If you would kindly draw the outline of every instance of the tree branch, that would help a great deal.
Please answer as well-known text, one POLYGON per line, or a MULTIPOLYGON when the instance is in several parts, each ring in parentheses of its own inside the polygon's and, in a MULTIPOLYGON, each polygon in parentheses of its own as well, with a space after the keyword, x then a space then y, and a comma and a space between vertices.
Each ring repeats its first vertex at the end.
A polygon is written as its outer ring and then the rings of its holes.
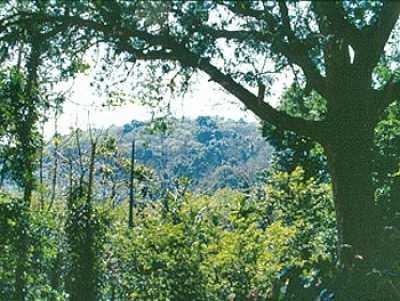
POLYGON ((269 23, 276 22, 274 16, 264 9, 264 10, 253 9, 249 6, 252 2, 234 1, 230 3, 234 5, 225 5, 232 13, 240 15, 244 17, 252 17, 258 20, 265 20, 269 23))
POLYGON ((379 114, 379 115, 383 113, 386 108, 392 103, 395 101, 400 99, 400 82, 397 80, 395 80, 395 74, 393 74, 386 84, 381 90, 375 91, 376 97, 377 106, 379 114))
POLYGON ((328 34, 334 34, 339 36, 344 39, 346 43, 350 45, 357 51, 362 47, 361 40, 361 32, 352 24, 346 19, 346 13, 343 7, 343 3, 338 1, 317 1, 313 3, 314 11, 320 20, 320 28, 328 34), (324 23, 325 27, 321 26, 321 23, 324 23))
MULTIPOLYGON (((228 75, 223 73, 207 60, 200 60, 198 68, 209 75, 213 81, 217 83, 237 98, 251 111, 262 120, 270 123, 282 129, 293 131, 301 135, 311 137, 319 141, 322 137, 321 128, 320 126, 321 122, 305 120, 301 118, 291 116, 284 112, 277 110, 267 103, 262 101, 264 97, 263 92, 263 86, 260 84, 259 91, 259 95, 255 95, 234 80, 228 75)), ((188 57, 188 63, 191 58, 188 57)))
MULTIPOLYGON (((217 83, 237 98, 250 110, 262 120, 270 123, 284 130, 289 130, 308 137, 318 140, 322 138, 320 122, 305 120, 301 118, 291 116, 284 112, 277 110, 267 103, 261 100, 261 96, 255 95, 230 77, 229 75, 225 74, 207 60, 192 52, 183 45, 177 42, 172 36, 163 34, 156 35, 134 29, 125 29, 117 28, 90 20, 81 18, 76 16, 61 16, 56 17, 48 16, 41 16, 41 22, 65 22, 72 26, 84 27, 92 29, 114 38, 117 37, 116 44, 123 50, 131 53, 139 59, 154 59, 177 60, 183 65, 190 67, 197 68, 209 75, 213 81, 217 83), (150 51, 146 53, 131 46, 128 42, 133 37, 138 37, 152 46, 161 46, 165 50, 157 51, 150 51)), ((305 70, 310 70, 308 63, 304 57, 291 53, 294 60, 306 66, 305 70)), ((323 81, 323 78, 313 73, 312 76, 307 72, 310 77, 317 81, 323 81)), ((227 34, 237 35, 237 33, 229 32, 223 32, 227 34)), ((282 51, 286 51, 282 47, 282 51)))
POLYGON ((289 15, 289 11, 287 5, 285 1, 280 1, 278 2, 282 18, 282 20, 283 28, 287 36, 289 41, 293 41, 297 39, 296 38, 295 35, 291 28, 289 15))
MULTIPOLYGON (((287 58, 289 62, 297 65, 302 69, 307 80, 318 93, 324 97, 327 97, 326 88, 326 81, 310 58, 307 53, 309 48, 307 41, 303 41, 296 37, 290 26, 290 22, 288 8, 284 1, 280 1, 279 6, 281 14, 281 20, 276 19, 274 15, 270 13, 267 9, 259 10, 250 8, 249 3, 243 5, 244 2, 234 2, 234 5, 225 5, 229 10, 235 14, 242 16, 255 18, 260 21, 265 21, 269 28, 267 34, 254 31, 248 32, 252 34, 246 37, 258 38, 258 40, 270 43, 274 50, 287 58), (286 35, 287 41, 282 36, 282 32, 286 35)), ((233 38, 239 40, 245 36, 245 31, 236 32, 234 35, 232 31, 223 30, 216 33, 218 37, 233 38)))
POLYGON ((208 34, 216 39, 223 38, 243 42, 251 40, 255 40, 261 42, 269 43, 274 50, 276 52, 287 58, 290 63, 297 65, 303 70, 304 74, 314 90, 318 92, 321 96, 326 96, 326 81, 314 64, 307 55, 307 46, 301 41, 295 38, 293 34, 291 38, 291 42, 286 42, 276 39, 276 35, 272 33, 263 33, 255 31, 243 30, 229 30, 217 29, 207 26, 201 26, 196 29, 204 34, 208 34))
POLYGON ((357 62, 359 65, 364 64, 364 68, 369 72, 371 72, 378 62, 381 55, 393 29, 399 17, 400 11, 400 1, 383 1, 383 7, 380 13, 376 22, 367 27, 362 31, 363 37, 363 41, 361 46, 362 54, 357 62))

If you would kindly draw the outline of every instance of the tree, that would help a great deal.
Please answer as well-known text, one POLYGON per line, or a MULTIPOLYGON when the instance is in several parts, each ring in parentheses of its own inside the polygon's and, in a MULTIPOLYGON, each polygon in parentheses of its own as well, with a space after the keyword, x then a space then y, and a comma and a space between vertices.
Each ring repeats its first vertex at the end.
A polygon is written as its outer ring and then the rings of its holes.
POLYGON ((207 75, 213 81, 237 98, 259 118, 281 129, 295 132, 318 142, 323 146, 332 180, 338 231, 338 253, 341 263, 347 270, 372 264, 379 254, 379 235, 381 231, 381 217, 375 204, 372 165, 372 149, 374 145, 374 129, 388 105, 397 99, 400 89, 395 71, 395 52, 385 47, 392 33, 394 40, 397 36, 394 29, 400 12, 400 3, 391 1, 323 2, 300 3, 285 1, 173 1, 169 2, 153 1, 59 1, 47 5, 45 10, 25 10, 2 18, 0 30, 8 36, 8 28, 35 23, 41 24, 43 33, 66 32, 75 32, 74 40, 84 36, 107 43, 116 55, 121 54, 126 61, 135 62, 139 60, 158 61, 165 74, 175 69, 173 64, 160 61, 178 62, 181 69, 180 74, 187 75, 198 69, 207 75), (293 69, 297 82, 307 90, 317 93, 326 100, 326 115, 324 119, 304 119, 274 108, 264 100, 267 85, 275 73, 293 69), (381 80, 377 73, 378 64, 388 68, 390 76, 381 80), (252 87, 258 87, 258 94, 252 92, 252 87), (235 49, 233 55, 229 55, 229 48, 235 49), (268 64, 259 64, 264 59, 268 64))
MULTIPOLYGON (((37 66, 37 54, 32 48, 31 59, 27 68, 29 73, 25 79, 23 75, 18 69, 11 69, 9 73, 1 79, 1 89, 0 94, 3 101, 2 106, 3 107, 1 116, 6 123, 2 125, 4 132, 0 137, 6 142, 5 153, 9 156, 5 160, 10 166, 11 177, 19 187, 23 189, 22 208, 26 209, 30 207, 32 199, 32 195, 35 184, 34 178, 35 160, 40 139, 35 126, 37 120, 39 116, 39 112, 38 108, 42 105, 42 100, 39 96, 35 87, 37 66)), ((23 226, 28 228, 21 232, 21 235, 16 237, 16 239, 20 245, 18 249, 18 262, 15 273, 15 300, 24 300, 27 292, 26 290, 27 282, 26 274, 29 264, 28 252, 30 247, 30 241, 28 233, 29 225, 29 221, 24 221, 23 226)))
MULTIPOLYGON (((312 177, 317 179, 321 182, 330 182, 327 168, 326 159, 324 155, 322 146, 310 138, 299 135, 293 132, 285 131, 277 128, 270 124, 266 123, 263 126, 263 135, 268 142, 274 147, 274 152, 272 160, 272 168, 269 172, 277 171, 292 172, 299 166, 303 167, 307 179, 312 177)), ((315 93, 306 94, 304 90, 296 84, 287 90, 281 99, 280 108, 293 115, 305 118, 316 118, 320 119, 326 113, 324 99, 315 93)))

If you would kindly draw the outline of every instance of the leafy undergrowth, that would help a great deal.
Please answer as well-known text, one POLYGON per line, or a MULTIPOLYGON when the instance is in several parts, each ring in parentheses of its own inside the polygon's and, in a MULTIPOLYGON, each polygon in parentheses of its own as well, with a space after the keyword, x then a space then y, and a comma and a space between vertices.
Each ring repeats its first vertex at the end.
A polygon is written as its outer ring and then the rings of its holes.
POLYGON ((127 207, 123 204, 114 207, 105 200, 98 200, 92 208, 81 199, 67 200, 68 206, 58 205, 48 212, 36 205, 26 209, 19 200, 7 195, 1 195, 0 236, 2 249, 0 255, 0 300, 14 294, 15 271, 22 260, 28 273, 24 276, 28 287, 27 300, 72 300, 84 296, 88 300, 278 300, 312 287, 312 294, 321 294, 319 263, 332 262, 335 242, 333 209, 329 185, 317 184, 313 179, 305 180, 303 171, 299 168, 290 174, 281 172, 274 174, 261 194, 245 194, 230 190, 221 190, 210 196, 168 194, 162 201, 149 203, 135 209, 134 228, 127 228, 127 207))

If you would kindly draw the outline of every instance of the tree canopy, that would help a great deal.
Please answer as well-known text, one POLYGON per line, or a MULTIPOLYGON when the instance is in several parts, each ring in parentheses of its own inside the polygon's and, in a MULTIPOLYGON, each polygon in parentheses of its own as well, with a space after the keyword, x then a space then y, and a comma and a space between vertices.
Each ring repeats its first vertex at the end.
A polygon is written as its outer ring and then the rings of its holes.
MULTIPOLYGON (((396 51, 384 48, 392 32, 400 9, 397 2, 363 1, 357 4, 350 2, 313 2, 307 3, 263 1, 240 2, 234 1, 75 1, 44 1, 37 5, 27 1, 21 5, 2 4, 9 12, 3 19, 1 29, 3 40, 15 39, 16 33, 20 39, 25 34, 14 30, 20 24, 37 24, 39 37, 52 43, 46 50, 48 57, 60 60, 65 49, 81 50, 93 44, 106 42, 116 54, 121 54, 126 61, 134 62, 138 60, 158 60, 178 62, 182 73, 190 72, 194 69, 202 71, 209 75, 211 81, 215 81, 240 100, 259 117, 283 128, 300 132, 314 138, 323 138, 324 124, 337 118, 339 113, 347 112, 349 107, 357 107, 360 113, 367 108, 373 120, 398 96, 397 80, 392 59, 396 56, 396 51), (328 100, 328 113, 325 122, 306 120, 277 111, 264 101, 264 86, 268 87, 275 73, 290 69, 295 73, 302 86, 315 91, 328 100), (338 99, 335 93, 348 89, 361 91, 367 87, 373 91, 373 99, 366 100, 362 97, 355 97, 352 103, 338 99), (386 67, 386 80, 376 81, 378 63, 386 67), (251 86, 259 87, 259 95, 249 90, 251 86)), ((165 64, 161 65, 165 72, 172 72, 176 66, 165 64)))
MULTIPOLYGON (((398 72, 399 62, 399 29, 397 23, 400 12, 400 1, 315 1, 307 2, 285 1, 145 1, 103 0, 81 1, 50 0, 46 1, 7 1, 0 4, 0 24, 1 62, 5 67, 16 63, 27 75, 28 117, 25 121, 19 140, 26 148, 25 202, 31 198, 33 169, 31 139, 37 117, 35 106, 35 88, 48 87, 87 68, 84 55, 97 48, 101 62, 96 85, 109 95, 124 98, 129 93, 119 93, 121 86, 109 82, 111 76, 122 75, 124 81, 134 88, 148 88, 140 96, 159 106, 165 93, 162 79, 167 80, 171 91, 178 85, 183 91, 189 86, 193 74, 200 72, 237 99, 263 122, 271 124, 279 131, 289 131, 307 139, 301 142, 319 143, 318 154, 324 153, 334 198, 338 239, 337 258, 346 282, 339 298, 366 299, 369 293, 360 288, 369 281, 369 272, 378 266, 384 269, 391 265, 384 253, 382 241, 386 216, 378 204, 375 166, 380 159, 374 152, 379 141, 375 136, 386 124, 380 122, 398 100, 400 89, 398 72), (271 87, 281 76, 291 74, 292 81, 288 96, 297 100, 275 108, 268 101, 271 87), (129 82, 130 77, 142 79, 141 84, 129 82), (143 73, 141 68, 147 69, 147 77, 143 73), (136 70, 136 75, 132 76, 132 68, 136 70)), ((208 133, 199 133, 199 139, 205 139, 208 133)), ((312 149, 307 144, 304 151, 312 149)))

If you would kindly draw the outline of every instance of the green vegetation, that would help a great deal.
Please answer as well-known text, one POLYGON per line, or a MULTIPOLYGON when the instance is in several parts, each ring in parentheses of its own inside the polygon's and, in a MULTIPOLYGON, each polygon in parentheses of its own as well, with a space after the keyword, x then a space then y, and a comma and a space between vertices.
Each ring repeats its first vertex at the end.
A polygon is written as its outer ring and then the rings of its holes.
MULTIPOLYGON (((225 187, 247 189, 254 185, 263 174, 268 165, 272 150, 261 136, 255 125, 240 121, 224 120, 203 116, 193 120, 185 120, 167 119, 168 130, 153 132, 154 123, 134 121, 121 127, 113 127, 103 131, 101 151, 102 155, 98 157, 98 166, 97 183, 103 187, 98 190, 105 190, 110 194, 113 186, 123 187, 127 190, 132 141, 135 140, 135 159, 138 163, 138 173, 150 180, 161 183, 164 189, 174 189, 178 178, 188 178, 188 189, 202 193, 211 192, 225 187)), ((76 131, 63 137, 55 137, 47 146, 44 153, 43 173, 45 186, 50 190, 52 174, 53 157, 57 156, 75 162, 79 162, 79 153, 76 143, 76 131), (58 149, 54 156, 54 139, 60 140, 57 145, 58 149)), ((58 188, 68 184, 69 164, 60 164, 59 168, 66 171, 58 175, 57 182, 58 188)), ((80 136, 80 148, 83 153, 88 153, 90 149, 90 144, 88 132, 77 132, 80 136)), ((79 173, 79 164, 73 164, 73 174, 79 173)), ((121 200, 125 195, 116 192, 115 198, 121 200)), ((150 192, 150 183, 146 180, 145 188, 150 192)))
POLYGON ((246 1, 42 0, 0 1, 0 258, 0 299, 5 300, 303 300, 400 300, 399 218, 400 159, 399 1, 246 1), (76 129, 63 138, 57 131, 47 146, 40 129, 51 117, 56 123, 69 93, 58 88, 79 74, 90 71, 93 75, 92 85, 110 106, 131 102, 148 106, 153 112, 152 122, 145 126, 135 121, 121 129, 111 129, 109 133, 90 128, 86 132, 76 129), (185 94, 200 74, 237 99, 261 121, 264 137, 275 150, 269 165, 268 151, 254 126, 205 117, 183 122, 168 118, 172 100, 185 94), (266 99, 273 94, 272 85, 286 77, 280 105, 274 108, 266 99))
POLYGON ((2 282, 0 293, 0 299, 5 300, 14 294, 14 273, 20 248, 19 236, 26 231, 30 247, 26 255, 25 268, 29 275, 26 280, 26 300, 84 300, 127 300, 228 300, 234 296, 236 300, 249 300, 251 294, 262 300, 268 299, 275 300, 279 295, 292 294, 290 288, 296 280, 315 285, 319 276, 316 263, 331 262, 335 242, 333 204, 327 184, 318 185, 314 180, 305 180, 303 170, 299 167, 292 174, 277 172, 265 187, 267 197, 262 199, 228 189, 218 191, 213 196, 179 195, 169 193, 165 202, 150 203, 135 211, 133 229, 127 227, 127 203, 115 207, 107 200, 97 200, 93 208, 81 200, 69 198, 66 205, 57 205, 50 211, 40 209, 40 204, 36 203, 28 210, 19 205, 19 201, 3 194, 1 198, 1 241, 0 270, 2 282), (294 278, 288 282, 285 273, 300 270, 299 279, 294 278))

